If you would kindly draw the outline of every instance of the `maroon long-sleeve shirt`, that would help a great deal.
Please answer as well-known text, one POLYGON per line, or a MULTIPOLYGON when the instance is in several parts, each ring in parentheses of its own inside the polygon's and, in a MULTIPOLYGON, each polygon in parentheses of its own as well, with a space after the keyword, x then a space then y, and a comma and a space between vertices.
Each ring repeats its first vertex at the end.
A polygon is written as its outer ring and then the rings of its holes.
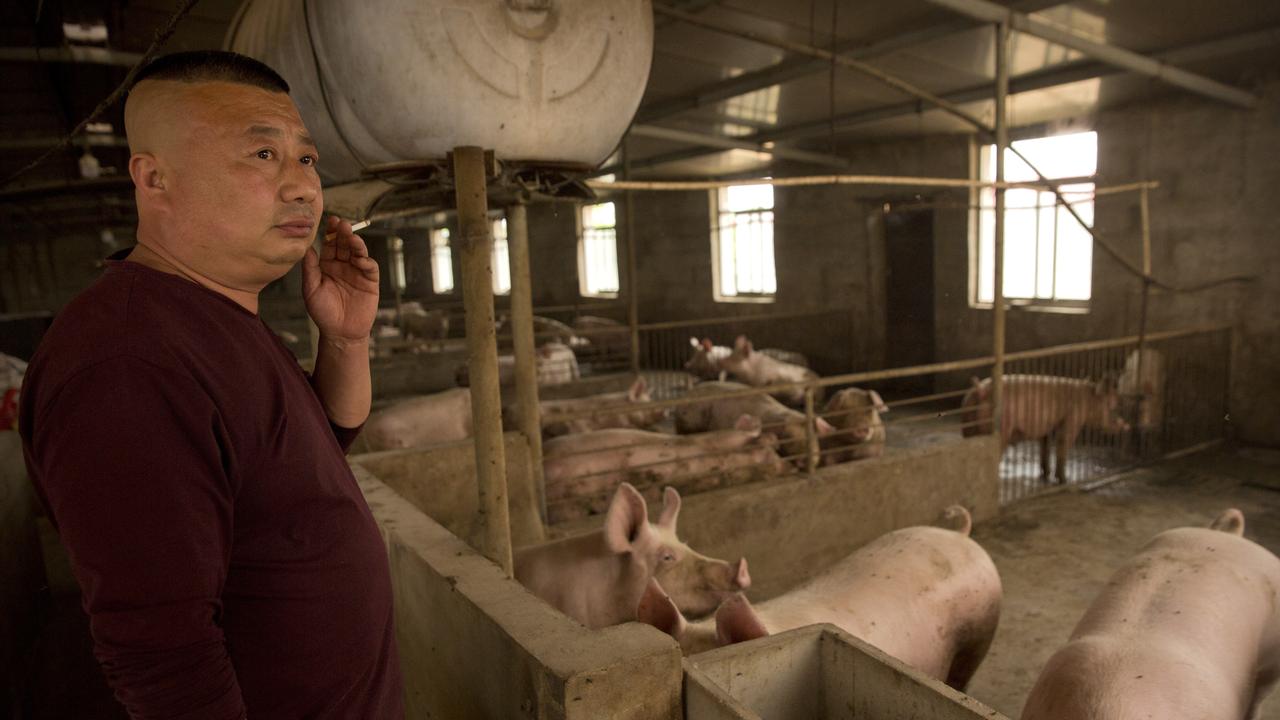
POLYGON ((30 364, 21 397, 20 424, 29 473, 69 552, 100 662, 117 697, 135 718, 287 720, 293 718, 399 719, 403 714, 387 555, 377 527, 343 456, 357 431, 333 427, 297 361, 262 320, 225 297, 182 278, 129 262, 112 262, 99 280, 61 311, 30 364))

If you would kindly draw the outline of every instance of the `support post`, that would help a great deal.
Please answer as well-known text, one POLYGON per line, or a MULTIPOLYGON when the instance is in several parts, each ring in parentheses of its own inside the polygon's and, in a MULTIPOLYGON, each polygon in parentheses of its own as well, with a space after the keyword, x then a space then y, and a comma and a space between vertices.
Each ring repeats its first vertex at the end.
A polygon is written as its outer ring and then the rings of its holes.
MULTIPOLYGON (((1003 402, 1003 379, 1005 359, 1005 345, 1006 317, 1003 290, 1005 216, 1005 189, 999 184, 995 190, 994 234, 993 323, 993 353, 994 361, 992 373, 991 413, 993 433, 998 437, 1001 433, 1003 402)), ((1007 119, 1007 102, 1009 78, 1008 56, 1009 26, 1005 21, 996 25, 995 60, 996 64, 995 113, 995 178, 997 183, 1005 182, 1005 155, 1009 142, 1007 119)))
POLYGON ((520 432, 524 434, 529 444, 531 469, 530 478, 534 485, 534 493, 538 506, 538 512, 544 527, 547 522, 547 512, 542 460, 542 439, 537 381, 535 345, 531 291, 531 277, 528 235, 527 206, 521 201, 507 208, 509 252, 511 267, 511 286, 510 304, 515 363, 515 380, 520 432))
MULTIPOLYGON (((630 366, 632 374, 640 374, 639 321, 638 315, 639 295, 637 280, 634 210, 634 191, 626 190, 624 197, 626 206, 625 215, 625 231, 627 254, 626 276, 627 280, 628 312, 628 323, 630 331, 630 366)), ((630 180, 630 157, 624 143, 622 151, 623 159, 623 180, 630 180)))
POLYGON ((1142 292, 1138 333, 1136 376, 1134 380, 1137 393, 1137 412, 1135 426, 1135 433, 1142 421, 1148 400, 1145 390, 1143 371, 1147 329, 1149 298, 1151 286, 1151 249, 1149 203, 1149 189, 1144 185, 1140 191, 1140 214, 1142 249, 1142 292))
POLYGON ((481 526, 481 552, 511 575, 512 566, 506 469, 502 429, 492 277, 492 258, 493 240, 487 213, 487 165, 484 149, 472 146, 456 147, 451 156, 460 234, 459 250, 462 278, 479 500, 479 518, 481 526))
POLYGON ((813 385, 807 385, 804 390, 804 399, 806 423, 806 469, 809 476, 813 475, 817 468, 819 460, 819 440, 817 434, 815 404, 815 389, 813 385))

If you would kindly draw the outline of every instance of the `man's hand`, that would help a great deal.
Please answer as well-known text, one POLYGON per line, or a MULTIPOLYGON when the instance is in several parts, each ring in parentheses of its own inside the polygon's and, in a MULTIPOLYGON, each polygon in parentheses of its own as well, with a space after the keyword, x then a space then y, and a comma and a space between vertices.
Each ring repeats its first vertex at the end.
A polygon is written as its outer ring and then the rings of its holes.
POLYGON ((303 261, 303 294, 307 311, 319 329, 321 337, 332 342, 367 342, 377 310, 379 295, 379 267, 369 255, 364 241, 352 231, 350 224, 335 216, 329 216, 324 227, 326 238, 319 254, 312 248, 308 249, 303 261))

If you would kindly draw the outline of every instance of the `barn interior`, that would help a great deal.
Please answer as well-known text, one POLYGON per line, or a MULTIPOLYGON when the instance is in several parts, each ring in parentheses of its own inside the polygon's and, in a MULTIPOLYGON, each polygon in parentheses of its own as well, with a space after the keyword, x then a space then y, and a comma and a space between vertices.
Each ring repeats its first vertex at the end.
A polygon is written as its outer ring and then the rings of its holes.
MULTIPOLYGON (((136 244, 137 219, 120 91, 132 69, 158 53, 227 48, 262 58, 282 73, 320 145, 327 211, 367 225, 358 231, 383 272, 370 356, 374 413, 348 459, 389 547, 408 718, 848 717, 787 699, 750 710, 720 671, 735 662, 792 689, 828 672, 809 646, 849 648, 900 674, 864 685, 882 718, 915 701, 938 717, 1018 716, 1039 674, 1117 569, 1164 529, 1207 525, 1230 506, 1245 513, 1244 536, 1273 552, 1280 548, 1280 313, 1280 219, 1270 202, 1280 141, 1280 4, 1242 0, 907 0, 897 3, 754 0, 461 0, 408 3, 16 0, 0 8, 5 107, 0 113, 0 209, 8 230, 0 260, 0 352, 5 362, 0 415, 0 699, 11 718, 125 718, 97 664, 71 564, 28 479, 15 419, 22 373, 61 309, 101 275, 107 256, 136 244), (683 660, 673 638, 641 622, 591 630, 538 599, 515 580, 522 553, 599 530, 621 481, 635 485, 656 522, 667 486, 681 493, 680 538, 709 557, 750 560, 752 603, 781 598, 881 536, 906 527, 943 524, 948 506, 964 506, 1004 585, 1000 628, 964 696, 837 630, 752 641, 683 660), (538 45, 572 86, 559 106, 502 90, 502 67, 532 68, 521 44, 538 45), (465 403, 465 421, 408 440, 376 423, 426 396, 465 403), (652 457, 594 455, 574 440, 601 428, 642 428, 652 457), (458 15, 521 17, 550 36, 503 35, 487 24, 467 57, 458 15), (445 152, 411 153, 373 135, 389 126, 432 138, 445 152), (503 112, 561 157, 509 150, 503 112), (742 426, 707 407, 777 406, 742 426), (759 358, 780 373, 761 378, 732 360, 759 358), (397 23, 428 39, 419 46, 394 44, 397 23), (403 68, 376 78, 369 57, 389 58, 403 68), (368 108, 358 93, 400 87, 368 108), (415 96, 402 88, 449 87, 447 94, 415 96)), ((261 291, 260 315, 308 370, 317 346, 297 267, 261 291)), ((1274 698, 1257 717, 1280 720, 1274 698)))

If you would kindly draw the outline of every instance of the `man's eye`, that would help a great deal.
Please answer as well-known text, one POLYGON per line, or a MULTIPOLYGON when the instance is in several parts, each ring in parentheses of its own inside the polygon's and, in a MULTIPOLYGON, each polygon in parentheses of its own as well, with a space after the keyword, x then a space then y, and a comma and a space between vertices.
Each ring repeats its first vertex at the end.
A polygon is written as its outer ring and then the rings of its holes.
POLYGON ((256 152, 257 156, 261 159, 268 160, 274 158, 274 152, 269 149, 263 149, 256 152))
POLYGON ((310 166, 315 166, 318 162, 318 158, 312 155, 308 155, 301 158, 303 164, 310 166))

